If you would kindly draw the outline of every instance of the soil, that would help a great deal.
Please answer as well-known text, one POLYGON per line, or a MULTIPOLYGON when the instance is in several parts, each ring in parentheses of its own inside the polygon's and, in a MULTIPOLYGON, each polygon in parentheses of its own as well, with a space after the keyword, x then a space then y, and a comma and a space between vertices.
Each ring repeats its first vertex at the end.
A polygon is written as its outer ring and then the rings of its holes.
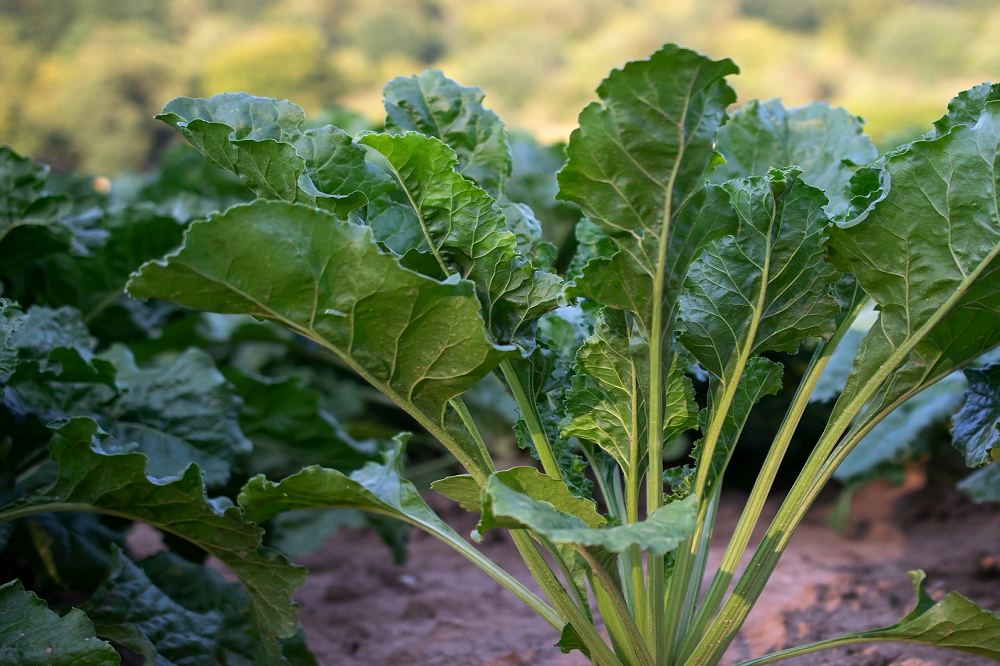
MULTIPOLYGON (((726 664, 799 644, 893 624, 912 609, 915 597, 907 571, 922 568, 928 573, 927 589, 937 599, 954 589, 987 608, 1000 610, 1000 508, 972 504, 949 488, 927 487, 919 477, 911 477, 902 488, 876 484, 855 496, 848 534, 840 534, 827 526, 823 505, 811 512, 794 537, 768 587, 727 656, 726 664)), ((552 646, 558 633, 472 564, 432 537, 413 531, 407 564, 395 566, 387 549, 374 535, 363 531, 343 531, 323 551, 301 559, 313 573, 297 595, 311 647, 322 666, 586 666, 587 660, 577 652, 565 656, 552 646)), ((995 661, 956 652, 904 644, 881 643, 843 647, 784 661, 788 666, 985 666, 995 661)), ((533 587, 510 539, 498 529, 479 546, 492 559, 533 587)), ((723 499, 709 571, 720 556, 746 497, 734 493, 723 499)), ((464 535, 472 530, 474 519, 443 498, 430 494, 427 500, 464 535)))

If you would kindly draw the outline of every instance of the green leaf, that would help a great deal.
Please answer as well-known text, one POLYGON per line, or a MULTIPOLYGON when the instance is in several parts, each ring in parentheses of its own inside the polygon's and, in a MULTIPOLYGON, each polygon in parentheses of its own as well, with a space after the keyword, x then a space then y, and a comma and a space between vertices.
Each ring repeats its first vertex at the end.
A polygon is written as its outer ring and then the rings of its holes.
POLYGON ((696 522, 697 503, 694 497, 671 503, 657 509, 644 521, 603 528, 590 527, 582 518, 561 511, 549 501, 537 499, 507 484, 499 474, 492 475, 483 491, 483 513, 477 529, 480 533, 499 527, 510 529, 530 529, 555 544, 569 544, 597 548, 616 553, 635 545, 656 555, 661 555, 674 549, 693 532, 696 522))
POLYGON ((225 93, 206 99, 178 98, 169 102, 156 118, 171 125, 206 157, 218 166, 235 173, 247 187, 263 198, 306 203, 331 211, 342 217, 393 188, 388 176, 365 161, 365 151, 341 130, 329 126, 314 130, 301 130, 305 117, 301 108, 286 101, 251 96, 244 93, 225 93))
POLYGON ((444 478, 431 483, 431 489, 445 497, 459 504, 463 510, 473 513, 482 513, 482 505, 481 488, 471 475, 463 474, 444 478))
POLYGON ((512 158, 505 125, 494 112, 483 107, 484 92, 479 88, 461 86, 437 70, 427 70, 418 75, 394 78, 384 87, 384 104, 387 112, 386 133, 401 134, 411 131, 439 139, 455 151, 458 162, 457 172, 474 182, 496 199, 502 196, 506 182, 510 178, 512 158))
POLYGON ((241 430, 254 444, 253 469, 271 475, 276 471, 286 475, 310 463, 345 470, 356 469, 375 457, 376 447, 373 442, 359 442, 350 437, 335 419, 322 405, 323 396, 318 392, 305 387, 299 378, 271 378, 249 375, 231 369, 226 371, 226 378, 234 385, 243 403, 239 420, 241 430))
POLYGON ((802 182, 795 168, 725 184, 741 222, 739 234, 712 243, 690 270, 681 302, 681 317, 684 327, 679 340, 711 375, 729 382, 742 356, 767 351, 795 352, 807 336, 827 337, 833 333, 840 306, 828 292, 838 276, 832 265, 824 260, 821 242, 828 220, 822 209, 826 201, 822 192, 802 182))
MULTIPOLYGON (((170 552, 160 552, 141 561, 138 565, 153 584, 181 606, 197 614, 219 613, 222 618, 216 654, 219 663, 233 664, 233 655, 252 661, 259 643, 243 630, 246 623, 245 613, 251 606, 251 599, 240 584, 225 581, 219 573, 209 565, 194 563, 170 552)), ((292 666, 314 666, 316 662, 305 647, 301 629, 293 638, 282 639, 282 654, 292 666)))
POLYGON ((215 652, 223 617, 215 611, 200 613, 193 612, 178 604, 152 583, 143 571, 114 547, 112 556, 114 561, 112 572, 82 608, 94 623, 97 633, 142 655, 146 665, 161 664, 176 666, 214 666, 215 652))
POLYGON ((9 276, 18 274, 32 261, 52 253, 73 250, 80 253, 83 249, 76 236, 76 229, 64 220, 71 213, 72 201, 68 195, 46 192, 45 185, 49 170, 47 166, 37 166, 29 158, 20 156, 7 146, 0 146, 0 274, 9 276))
POLYGON ((18 522, 18 526, 31 537, 24 543, 15 543, 11 549, 29 561, 39 580, 50 579, 54 584, 67 589, 81 591, 92 591, 97 584, 108 576, 113 567, 112 552, 115 546, 125 548, 125 533, 105 525, 96 514, 69 512, 57 512, 36 515, 18 522))
POLYGON ((271 482, 261 475, 252 478, 241 491, 238 500, 248 516, 260 523, 284 511, 344 507, 372 512, 404 521, 436 536, 460 552, 467 552, 470 547, 464 539, 436 515, 426 504, 413 484, 403 478, 403 455, 408 434, 394 438, 394 446, 385 452, 383 464, 372 462, 348 475, 336 470, 310 466, 278 483, 271 482))
POLYGON ((830 229, 829 251, 837 268, 854 274, 860 286, 879 304, 879 319, 863 341, 843 393, 834 410, 833 419, 862 399, 872 386, 882 385, 882 392, 868 413, 877 415, 975 359, 1000 342, 1000 293, 995 288, 1000 262, 1000 226, 995 194, 998 186, 995 164, 1000 148, 1000 102, 990 102, 974 126, 958 125, 937 139, 918 141, 886 158, 884 179, 890 184, 856 221, 830 229))
POLYGON ((965 375, 968 380, 968 387, 965 392, 965 401, 960 411, 955 415, 952 425, 952 443, 964 455, 966 464, 970 467, 979 467, 1000 458, 1000 364, 993 364, 980 369, 965 369, 965 375))
POLYGON ((1000 462, 994 462, 981 469, 977 470, 961 481, 956 487, 976 502, 1000 502, 1000 462))
POLYGON ((294 635, 298 627, 295 615, 298 607, 289 601, 289 596, 305 579, 305 570, 293 566, 277 551, 261 547, 261 529, 245 520, 240 511, 224 499, 206 499, 200 470, 194 465, 189 466, 181 478, 169 483, 153 483, 145 473, 146 456, 134 453, 107 456, 103 442, 107 437, 92 419, 80 417, 58 426, 50 445, 50 455, 58 467, 58 476, 52 483, 0 509, 0 522, 72 506, 77 510, 109 514, 144 522, 184 538, 213 555, 230 568, 249 593, 253 609, 251 624, 260 641, 260 658, 280 658, 278 639, 294 635))
POLYGON ((479 456, 473 442, 458 439, 445 420, 446 404, 488 374, 513 348, 498 347, 487 340, 472 282, 460 280, 437 282, 402 268, 396 258, 381 251, 372 241, 370 230, 308 207, 280 202, 257 201, 191 224, 183 247, 162 261, 146 264, 131 280, 127 289, 134 296, 164 298, 198 309, 270 319, 334 351, 348 365, 417 418, 457 454, 473 459, 479 456))
POLYGON ((0 615, 4 620, 0 625, 0 663, 22 666, 118 666, 121 658, 110 644, 95 637, 93 624, 82 611, 73 609, 61 617, 47 608, 45 602, 39 599, 34 593, 25 591, 21 582, 16 579, 0 586, 0 615))
POLYGON ((163 480, 179 478, 191 462, 201 468, 208 487, 220 487, 229 480, 233 465, 248 455, 253 447, 240 430, 239 413, 241 402, 233 387, 217 369, 211 355, 193 348, 158 366, 138 368, 130 351, 118 344, 103 356, 115 363, 118 380, 125 390, 107 414, 113 445, 109 450, 114 452, 137 451, 149 457, 145 472, 152 478, 163 480))
POLYGON ((762 102, 754 100, 734 115, 720 131, 716 147, 727 161, 712 173, 712 181, 718 183, 750 176, 765 176, 771 168, 798 167, 801 171, 800 178, 806 183, 823 191, 830 202, 827 207, 833 217, 846 211, 851 196, 850 183, 854 167, 866 165, 876 159, 878 151, 863 132, 863 121, 842 108, 832 108, 827 103, 815 102, 787 111, 779 99, 762 102))
MULTIPOLYGON (((647 419, 645 393, 649 384, 649 353, 646 343, 630 324, 626 315, 620 311, 605 309, 599 314, 592 337, 588 338, 577 354, 577 372, 565 397, 567 416, 561 433, 565 437, 575 436, 595 443, 612 455, 627 475, 641 474, 646 465, 645 432, 647 419)), ((663 441, 668 441, 698 425, 694 389, 676 356, 667 380, 663 441)))
POLYGON ((181 244, 184 227, 172 217, 160 214, 147 205, 123 209, 106 215, 102 226, 108 230, 108 237, 102 246, 92 250, 90 256, 54 255, 44 263, 45 285, 42 295, 48 305, 69 305, 81 311, 91 330, 103 340, 123 340, 151 332, 160 322, 158 317, 150 317, 150 308, 137 309, 124 295, 124 287, 131 273, 143 263, 159 257, 181 244))
POLYGON ((935 129, 927 138, 934 138, 947 134, 952 128, 963 125, 971 127, 976 124, 988 104, 995 101, 1000 100, 1000 84, 983 83, 960 93, 948 103, 948 111, 943 117, 934 122, 935 129))
POLYGON ((530 350, 530 335, 533 330, 533 320, 557 306, 563 285, 558 276, 537 271, 517 251, 516 238, 507 229, 503 213, 491 197, 457 172, 458 160, 453 150, 437 139, 413 132, 401 135, 366 134, 359 137, 359 142, 373 148, 383 155, 414 208, 425 236, 424 240, 442 275, 457 275, 475 282, 488 330, 499 343, 506 344, 521 340, 530 350))
POLYGON ((568 161, 558 178, 561 199, 577 203, 594 224, 612 239, 619 251, 613 256, 591 260, 569 294, 591 297, 606 305, 634 312, 647 336, 658 329, 662 338, 649 344, 669 346, 676 304, 688 268, 705 243, 736 228, 725 201, 715 190, 702 187, 715 163, 713 146, 718 129, 724 121, 726 109, 736 97, 723 78, 739 70, 730 60, 716 61, 669 44, 646 60, 633 62, 612 73, 597 90, 602 101, 591 104, 580 113, 580 128, 573 132, 567 151, 568 161))

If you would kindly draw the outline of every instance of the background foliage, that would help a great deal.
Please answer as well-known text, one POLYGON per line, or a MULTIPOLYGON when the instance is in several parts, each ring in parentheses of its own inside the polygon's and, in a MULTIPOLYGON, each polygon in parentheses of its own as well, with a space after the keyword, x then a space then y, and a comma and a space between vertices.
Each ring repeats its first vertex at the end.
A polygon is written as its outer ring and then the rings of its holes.
POLYGON ((244 90, 256 95, 293 99, 313 116, 335 104, 358 110, 372 123, 381 119, 381 87, 386 80, 434 66, 459 81, 474 82, 486 91, 488 104, 514 128, 528 128, 545 142, 567 139, 579 109, 593 98, 593 83, 618 64, 647 54, 666 41, 683 42, 706 53, 731 55, 744 69, 736 85, 741 102, 781 95, 790 106, 816 99, 842 105, 869 120, 868 131, 878 145, 896 144, 926 130, 952 92, 993 77, 1000 68, 1000 7, 990 0, 721 0, 708 3, 695 0, 603 2, 599 0, 504 0, 408 0, 134 0, 0 0, 0 137, 21 153, 62 168, 111 173, 154 165, 171 132, 149 120, 170 97, 244 90), (82 113, 94 131, 77 131, 82 113))

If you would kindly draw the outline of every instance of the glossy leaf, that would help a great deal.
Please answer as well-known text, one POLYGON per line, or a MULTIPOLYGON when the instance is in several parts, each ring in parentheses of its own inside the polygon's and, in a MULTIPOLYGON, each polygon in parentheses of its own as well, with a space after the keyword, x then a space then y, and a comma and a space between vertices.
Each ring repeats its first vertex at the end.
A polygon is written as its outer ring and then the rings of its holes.
POLYGON ((301 130, 306 118, 301 108, 286 101, 251 96, 244 93, 225 93, 206 99, 178 98, 168 103, 157 118, 171 125, 208 159, 218 166, 236 174, 247 187, 263 198, 306 203, 335 212, 342 217, 393 188, 388 176, 365 161, 365 152, 343 131, 330 126, 314 130, 301 130))
MULTIPOLYGON (((147 264, 131 279, 128 289, 133 296, 165 298, 198 309, 270 319, 329 348, 364 377, 444 437, 446 403, 476 383, 514 349, 495 346, 486 337, 472 283, 456 279, 442 283, 403 269, 395 257, 381 251, 372 241, 370 230, 308 207, 280 202, 258 201, 247 206, 235 207, 189 227, 184 247, 164 260, 147 264)), ((477 456, 472 442, 463 442, 467 456, 477 456)))
POLYGON ((0 643, 0 663, 22 666, 118 666, 121 658, 110 644, 95 637, 93 624, 81 610, 73 609, 61 617, 48 609, 44 601, 40 600, 34 593, 25 591, 20 580, 13 580, 0 586, 0 643))
POLYGON ((567 544, 597 548, 616 553, 620 552, 634 545, 659 555, 672 551, 694 530, 697 505, 694 497, 668 504, 656 510, 644 521, 605 528, 592 528, 581 518, 561 511, 550 502, 539 500, 509 485, 498 475, 492 475, 483 491, 483 513, 477 529, 481 534, 489 529, 500 527, 511 529, 530 529, 556 544, 567 544))
POLYGON ((974 127, 959 125, 937 139, 914 142, 906 149, 890 155, 884 164, 889 185, 858 220, 831 229, 829 245, 833 261, 840 269, 854 274, 860 286, 879 304, 879 319, 863 341, 843 394, 835 407, 834 419, 877 376, 883 377, 904 362, 873 407, 895 404, 985 353, 1000 341, 1000 297, 995 287, 1000 251, 1000 226, 994 193, 998 186, 994 163, 1000 148, 1000 102, 988 104, 974 127))
POLYGON ((636 313, 644 331, 653 331, 655 318, 664 338, 651 344, 665 344, 673 321, 675 305, 688 267, 705 243, 731 231, 736 225, 714 190, 702 188, 712 166, 715 136, 735 95, 723 78, 738 71, 730 60, 717 61, 669 44, 646 60, 633 62, 612 73, 597 90, 601 101, 590 104, 580 113, 580 128, 573 132, 567 150, 568 162, 559 174, 560 198, 578 204, 591 221, 613 240, 619 251, 613 256, 591 260, 571 293, 591 297, 602 303, 636 313))
POLYGON ((976 502, 1000 502, 1000 462, 994 462, 974 472, 960 482, 956 487, 976 502))
POLYGON ((94 623, 98 634, 143 655, 146 664, 161 664, 175 666, 213 666, 215 662, 215 650, 222 624, 222 616, 214 611, 199 613, 193 612, 178 604, 152 583, 142 570, 115 548, 113 552, 114 564, 111 573, 82 608, 94 623))
POLYGON ((387 112, 386 131, 395 135, 413 131, 429 137, 436 137, 455 151, 458 162, 457 172, 480 186, 495 199, 500 198, 511 173, 512 158, 505 125, 494 112, 483 107, 484 94, 481 88, 461 86, 437 70, 427 70, 418 75, 394 78, 384 87, 384 104, 387 112))
POLYGON ((246 589, 252 602, 251 624, 260 641, 260 658, 280 659, 279 638, 294 635, 298 626, 295 617, 297 607, 289 601, 290 594, 304 581, 305 571, 292 565, 276 551, 261 547, 261 529, 243 519, 241 512, 224 499, 211 500, 205 497, 201 473, 195 465, 189 466, 181 478, 166 484, 153 483, 145 473, 146 456, 135 453, 107 455, 103 443, 107 437, 92 419, 80 417, 60 425, 50 445, 50 455, 58 467, 58 476, 52 483, 0 509, 0 521, 42 513, 71 504, 82 510, 115 515, 144 522, 187 539, 216 557, 230 568, 246 589))
POLYGON ((823 191, 829 200, 828 209, 832 214, 845 213, 851 196, 850 183, 854 167, 866 165, 877 158, 876 148, 863 133, 863 121, 840 107, 834 108, 825 103, 817 102, 787 110, 779 99, 762 102, 754 100, 734 115, 719 133, 717 148, 727 161, 712 173, 712 181, 719 183, 750 176, 765 176, 771 168, 796 167, 801 170, 800 178, 806 183, 823 191))
POLYGON ((530 335, 532 321, 558 306, 562 285, 558 276, 537 271, 517 251, 516 238, 507 229, 503 213, 492 198, 456 171, 459 163, 454 151, 437 139, 410 132, 402 135, 368 134, 359 137, 359 142, 375 149, 384 156, 417 214, 427 248, 433 256, 436 271, 443 275, 457 275, 475 282, 488 329, 499 343, 507 344, 530 335))
POLYGON ((724 187, 730 194, 741 223, 738 235, 711 243, 705 253, 691 268, 681 303, 681 317, 684 328, 679 340, 713 376, 729 381, 741 355, 773 351, 795 352, 802 340, 809 336, 828 337, 832 332, 840 306, 829 291, 838 273, 824 260, 821 242, 828 220, 823 210, 825 199, 822 192, 805 184, 794 169, 727 183, 724 187))
POLYGON ((933 138, 943 135, 955 127, 962 125, 971 127, 976 124, 989 102, 1000 100, 1000 84, 983 83, 960 93, 948 103, 948 111, 943 117, 934 122, 935 129, 928 137, 933 138))
MULTIPOLYGON (((627 317, 621 311, 605 310, 598 317, 593 336, 586 341, 577 354, 577 373, 566 396, 567 419, 564 423, 562 434, 592 441, 612 455, 626 474, 641 474, 645 466, 646 393, 649 385, 649 367, 648 348, 638 332, 630 329, 627 317)), ((667 380, 663 441, 669 441, 687 430, 697 427, 697 406, 694 400, 694 389, 676 358, 667 380)))

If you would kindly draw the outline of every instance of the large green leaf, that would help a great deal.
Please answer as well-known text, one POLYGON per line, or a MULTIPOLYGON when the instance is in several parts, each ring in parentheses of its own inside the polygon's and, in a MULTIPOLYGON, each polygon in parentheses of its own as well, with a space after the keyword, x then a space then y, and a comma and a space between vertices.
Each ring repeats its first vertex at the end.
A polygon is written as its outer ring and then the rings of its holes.
POLYGON ((952 425, 952 439, 954 446, 964 455, 967 466, 978 467, 1000 458, 1000 364, 993 364, 980 369, 965 369, 965 376, 969 379, 963 407, 955 416, 952 425))
POLYGON ((206 499, 200 470, 194 465, 189 466, 181 478, 169 483, 154 483, 145 473, 146 455, 134 453, 108 455, 103 444, 107 437, 92 419, 80 417, 59 425, 50 444, 50 455, 58 467, 58 475, 52 483, 0 509, 0 522, 73 506, 77 510, 109 514, 144 522, 188 540, 209 552, 230 568, 247 590, 252 604, 251 625, 260 642, 259 659, 264 663, 280 663, 281 653, 278 639, 295 635, 298 626, 295 616, 298 607, 289 601, 290 594, 305 580, 305 570, 293 566, 277 551, 261 547, 262 529, 244 520, 241 512, 226 499, 206 499))
POLYGON ((822 192, 802 182, 795 168, 727 183, 724 187, 730 194, 741 223, 739 234, 712 243, 690 270, 681 302, 681 317, 684 328, 679 340, 711 375, 730 382, 742 358, 765 351, 795 352, 806 337, 832 335, 840 307, 836 299, 828 293, 838 274, 824 259, 821 241, 829 220, 823 211, 825 200, 822 192))
MULTIPOLYGON (((555 544, 565 544, 596 548, 616 554, 632 546, 637 546, 654 554, 661 555, 674 550, 695 529, 697 505, 695 497, 671 503, 657 509, 644 521, 603 528, 592 527, 579 517, 560 510, 560 505, 541 499, 509 485, 499 473, 491 476, 483 491, 483 513, 477 529, 480 533, 499 527, 510 529, 530 529, 555 544)), ((533 492, 530 485, 526 490, 533 492)))
POLYGON ((149 368, 138 368, 128 348, 116 346, 103 355, 115 363, 118 381, 124 390, 120 398, 104 412, 115 451, 137 451, 148 456, 146 473, 154 479, 177 479, 192 462, 200 468, 209 487, 220 487, 229 480, 232 466, 250 453, 253 447, 240 430, 239 413, 241 403, 232 386, 219 371, 209 353, 192 348, 170 360, 149 368))
POLYGON ((929 385, 974 360, 1000 342, 1000 292, 996 287, 1000 266, 1000 225, 998 221, 996 161, 1000 150, 1000 102, 988 103, 974 126, 959 124, 937 139, 918 141, 886 158, 884 177, 889 184, 856 221, 832 228, 828 245, 836 267, 855 275, 860 286, 879 304, 879 319, 863 341, 843 393, 834 410, 835 420, 845 409, 857 409, 873 387, 882 384, 882 391, 869 413, 876 414, 884 406, 892 407, 929 385))
POLYGON ((14 580, 0 586, 0 663, 21 666, 118 666, 121 658, 110 644, 94 636, 94 625, 82 611, 74 609, 62 616, 48 610, 45 603, 33 593, 25 591, 20 580, 14 580))
POLYGON ((157 118, 171 125, 206 157, 217 165, 236 174, 247 187, 263 198, 306 203, 333 211, 342 216, 392 189, 392 182, 385 173, 365 161, 365 152, 342 130, 329 126, 313 130, 301 130, 305 117, 301 108, 287 101, 250 96, 244 93, 225 93, 206 99, 178 98, 169 102, 157 118))
POLYGON ((495 199, 499 199, 511 174, 512 158, 505 125, 494 112, 484 108, 482 103, 484 94, 480 88, 461 86, 437 70, 427 70, 418 75, 394 78, 384 87, 384 103, 387 113, 385 128, 388 133, 401 134, 411 131, 438 138, 454 150, 458 161, 457 171, 477 184, 495 199))
POLYGON ((424 236, 423 243, 411 250, 427 249, 431 253, 423 258, 438 275, 457 275, 475 282, 489 330, 498 342, 505 344, 530 336, 533 320, 558 306, 562 285, 558 276, 538 271, 518 253, 516 238, 507 228, 502 211, 489 195, 456 171, 459 163, 454 151, 438 139, 407 131, 404 135, 368 134, 359 137, 360 143, 372 147, 384 156, 416 212, 424 236))
POLYGON ((825 192, 831 214, 845 213, 851 196, 850 183, 854 167, 865 165, 875 160, 878 151, 863 132, 863 121, 842 108, 831 108, 828 104, 817 102, 787 110, 778 99, 763 102, 753 101, 734 115, 719 133, 717 148, 727 162, 712 173, 713 181, 719 183, 738 178, 766 175, 771 168, 798 167, 804 182, 825 192))
POLYGON ((258 201, 192 224, 186 235, 185 246, 162 261, 146 264, 131 280, 127 289, 134 296, 165 298, 196 309, 252 315, 272 320, 325 346, 384 393, 393 398, 460 455, 474 459, 478 454, 472 442, 455 443, 455 434, 446 433, 445 411, 448 401, 468 389, 496 366, 513 348, 498 347, 487 339, 472 282, 454 279, 442 283, 403 269, 396 258, 374 245, 369 228, 346 222, 313 208, 282 202, 258 201))
POLYGON ((580 113, 580 128, 573 132, 567 151, 569 161, 559 175, 559 198, 577 203, 595 224, 616 243, 617 255, 591 260, 571 293, 595 298, 599 302, 636 313, 646 334, 658 329, 662 338, 651 345, 669 345, 676 304, 688 268, 705 243, 736 228, 723 196, 703 186, 714 163, 715 136, 735 95, 723 78, 739 71, 730 60, 717 61, 669 44, 646 60, 633 62, 612 73, 597 90, 602 101, 589 105, 580 113))
POLYGON ((83 249, 79 242, 75 228, 65 220, 72 210, 72 201, 68 195, 46 192, 45 183, 48 176, 49 167, 35 165, 29 158, 20 156, 7 146, 0 146, 0 275, 15 275, 25 268, 31 261, 55 252, 71 250, 79 252, 83 249))
POLYGON ((215 662, 215 650, 222 624, 222 616, 213 610, 198 614, 178 604, 151 582, 144 572, 114 547, 113 552, 114 565, 110 575, 97 589, 82 609, 94 623, 97 634, 142 655, 147 666, 213 666, 215 662))

